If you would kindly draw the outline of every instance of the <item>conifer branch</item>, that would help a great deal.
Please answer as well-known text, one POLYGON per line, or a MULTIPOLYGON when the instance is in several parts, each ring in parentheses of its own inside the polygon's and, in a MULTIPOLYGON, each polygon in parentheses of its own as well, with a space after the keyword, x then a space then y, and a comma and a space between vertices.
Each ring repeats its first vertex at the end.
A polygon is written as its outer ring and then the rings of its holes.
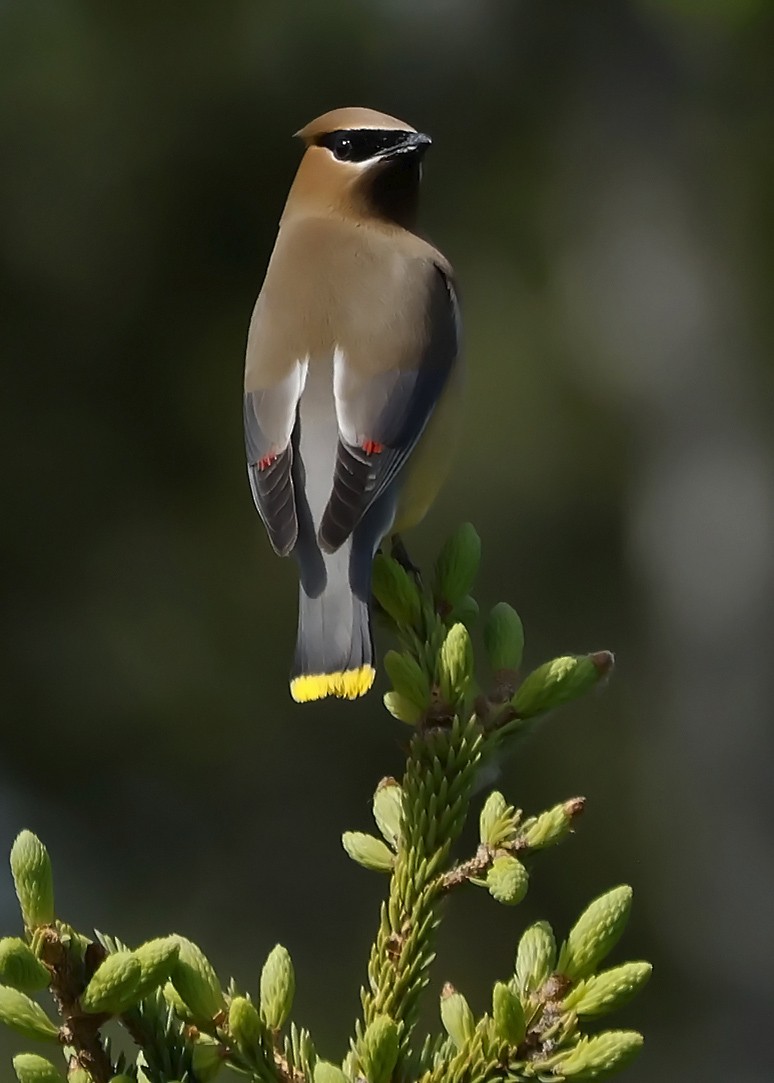
POLYGON ((482 629, 489 679, 476 664, 471 634, 479 609, 471 594, 480 558, 480 542, 472 527, 464 526, 443 546, 429 586, 395 559, 380 555, 374 563, 373 590, 379 608, 400 646, 384 657, 392 686, 384 701, 391 714, 413 728, 402 780, 382 779, 373 796, 373 813, 381 838, 359 831, 345 831, 341 842, 355 863, 390 876, 350 1049, 339 1064, 320 1059, 309 1032, 292 1020, 295 974, 289 953, 278 944, 269 954, 253 994, 221 981, 201 948, 183 936, 158 937, 132 949, 111 936, 80 934, 56 916, 50 856, 36 835, 23 830, 12 847, 11 864, 25 935, 0 939, 0 1021, 26 1038, 61 1046, 65 1066, 32 1052, 18 1054, 12 1063, 19 1083, 63 1083, 65 1067, 69 1083, 210 1083, 226 1065, 254 1083, 542 1083, 593 1080, 618 1073, 637 1054, 643 1040, 636 1031, 585 1032, 586 1022, 616 1009, 637 993, 650 976, 650 964, 637 961, 599 969, 625 929, 632 891, 624 884, 599 896, 585 910, 558 949, 550 924, 539 921, 522 932, 512 972, 493 985, 490 1009, 477 1018, 461 991, 446 984, 439 995, 443 1033, 415 1040, 421 998, 430 983, 437 929, 451 895, 468 887, 483 889, 498 903, 515 907, 527 893, 537 854, 569 836, 586 802, 577 796, 529 816, 498 791, 489 792, 479 812, 479 840, 473 855, 462 859, 454 853, 477 788, 505 745, 553 710, 594 688, 613 668, 610 652, 557 658, 520 677, 524 633, 518 615, 504 602, 493 608, 482 629), (103 1031, 109 1021, 118 1021, 135 1045, 135 1054, 113 1057, 103 1031), (56 1022, 33 997, 50 993, 56 1022))

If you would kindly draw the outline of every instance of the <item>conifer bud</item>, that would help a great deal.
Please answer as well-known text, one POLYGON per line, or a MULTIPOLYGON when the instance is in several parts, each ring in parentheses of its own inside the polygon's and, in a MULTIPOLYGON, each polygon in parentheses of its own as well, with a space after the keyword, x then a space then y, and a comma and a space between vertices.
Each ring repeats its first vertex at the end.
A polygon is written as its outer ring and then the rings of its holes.
POLYGON ((529 879, 527 871, 523 864, 516 858, 510 855, 503 855, 495 858, 486 876, 486 884, 490 894, 498 901, 506 905, 515 905, 522 901, 527 892, 529 879))
POLYGON ((397 1061, 399 1047, 397 1026, 389 1016, 379 1014, 368 1026, 358 1046, 358 1058, 362 1074, 368 1083, 389 1083, 397 1061))
POLYGON ((556 970, 575 981, 590 975, 616 944, 626 925, 631 907, 632 891, 628 885, 622 885, 607 892, 592 902, 582 914, 570 932, 562 948, 556 970))
POLYGON ((185 937, 175 936, 179 951, 178 958, 172 970, 170 979, 176 991, 195 1019, 210 1021, 226 1009, 224 997, 214 968, 199 947, 185 937))
POLYGON ((417 661, 408 653, 389 650, 384 657, 384 665, 396 693, 410 702, 421 711, 425 711, 430 703, 430 685, 428 677, 417 661))
POLYGON ((585 805, 584 798, 574 798, 555 806, 537 816, 531 824, 526 827, 522 837, 525 844, 532 850, 545 848, 559 843, 568 833, 574 820, 582 811, 585 805))
POLYGON ((464 523, 451 535, 442 548, 434 568, 434 586, 433 591, 435 599, 449 608, 453 608, 471 591, 479 568, 481 553, 480 538, 471 523, 464 523))
POLYGON ((488 797, 482 809, 479 820, 479 833, 481 843, 494 849, 513 840, 520 814, 508 804, 502 793, 494 790, 488 797))
POLYGON ((395 691, 384 694, 383 701, 388 712, 396 719, 410 725, 417 725, 422 719, 424 711, 410 700, 395 691))
POLYGON ((140 965, 141 970, 140 979, 136 993, 137 999, 143 999, 167 981, 176 965, 179 955, 179 941, 173 936, 151 939, 134 950, 133 955, 140 965))
POLYGON ((499 982, 494 985, 492 1001, 493 1005, 493 1024, 495 1033, 499 1040, 505 1042, 510 1046, 515 1048, 523 1041, 526 1033, 526 1024, 523 1006, 517 995, 505 983, 499 982))
POLYGON ((373 812, 376 823, 383 837, 393 850, 398 851, 401 839, 403 810, 403 793, 401 785, 393 778, 384 778, 378 785, 373 798, 373 812))
POLYGON ((577 1080, 591 1080, 610 1073, 618 1071, 631 1061, 641 1048, 643 1043, 642 1035, 634 1031, 619 1030, 603 1032, 591 1038, 583 1037, 573 1049, 552 1063, 552 1068, 561 1078, 577 1080))
POLYGON ((406 628, 414 628, 419 622, 421 607, 419 595, 416 584, 402 566, 395 560, 382 554, 376 554, 372 567, 372 592, 379 605, 398 626, 406 628))
POLYGON ((517 951, 515 980, 517 988, 522 997, 530 995, 538 990, 554 970, 556 958, 556 944, 551 927, 546 921, 539 921, 526 929, 520 940, 517 951))
POLYGON ((441 695, 444 701, 453 707, 465 697, 473 677, 473 652, 469 633, 463 624, 457 623, 451 627, 446 636, 439 655, 439 678, 441 695))
POLYGON ((138 1001, 137 991, 140 983, 142 971, 141 964, 131 951, 119 951, 107 956, 97 969, 80 998, 81 1007, 84 1012, 92 1014, 100 1013, 119 1014, 138 1001))
POLYGON ((167 1004, 175 1013, 180 1019, 190 1024, 195 1022, 195 1018, 191 1010, 181 997, 172 983, 169 979, 161 989, 162 994, 167 1004))
POLYGON ((260 1043, 264 1030, 259 1012, 251 1000, 242 996, 236 996, 230 1001, 228 1017, 228 1030, 242 1049, 252 1049, 260 1043))
POLYGON ((44 1058, 35 1054, 25 1053, 12 1058, 13 1067, 19 1083, 64 1083, 63 1077, 51 1062, 44 1058))
POLYGON ((40 1006, 23 993, 10 987, 0 985, 0 1023, 4 1024, 26 1037, 31 1039, 48 1040, 58 1040, 58 1029, 40 1006))
POLYGON ((524 632, 521 620, 517 612, 505 602, 500 602, 492 609, 484 627, 484 643, 491 669, 495 673, 518 670, 521 664, 524 642, 524 632))
POLYGON ((526 719, 555 708, 580 696, 591 688, 612 669, 613 657, 609 652, 599 652, 592 656, 562 656, 542 665, 527 676, 511 700, 514 710, 520 718, 526 719))
POLYGON ((652 971, 651 963, 637 961, 626 963, 592 976, 580 982, 566 997, 562 1007, 568 1010, 573 1010, 580 1017, 592 1017, 602 1015, 618 1009, 628 1002, 646 983, 652 971))
POLYGON ((47 987, 51 980, 51 973, 40 961, 31 949, 22 939, 14 937, 0 939, 0 983, 11 986, 24 992, 34 992, 47 987))
POLYGON ((282 945, 277 944, 270 953, 263 967, 260 982, 260 996, 261 1014, 264 1021, 271 1031, 279 1030, 287 1020, 291 1012, 295 991, 295 973, 290 954, 282 945))
POLYGON ((55 916, 54 907, 53 875, 49 854, 42 842, 30 830, 24 830, 17 837, 11 850, 10 859, 12 873, 25 927, 32 930, 42 925, 52 924, 55 916))
POLYGON ((373 871, 390 873, 393 867, 395 859, 395 855, 383 841, 367 833, 350 831, 342 834, 342 845, 349 856, 360 865, 373 871))
POLYGON ((440 1003, 440 1012, 443 1025, 447 1033, 458 1050, 462 1049, 471 1039, 475 1030, 475 1020, 466 998, 448 982, 442 991, 440 1003))

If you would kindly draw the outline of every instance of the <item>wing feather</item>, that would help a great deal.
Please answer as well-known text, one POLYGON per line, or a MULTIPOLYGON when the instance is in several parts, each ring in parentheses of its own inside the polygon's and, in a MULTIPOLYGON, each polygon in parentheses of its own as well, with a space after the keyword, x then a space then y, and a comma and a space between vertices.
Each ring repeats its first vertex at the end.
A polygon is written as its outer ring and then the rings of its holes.
POLYGON ((449 275, 438 264, 429 264, 431 278, 427 294, 424 342, 419 343, 416 360, 399 358, 396 366, 361 383, 358 395, 343 401, 339 416, 339 436, 331 495, 320 523, 319 540, 322 550, 333 552, 343 544, 371 507, 396 479, 420 437, 446 384, 459 350, 459 318, 455 291, 449 275))

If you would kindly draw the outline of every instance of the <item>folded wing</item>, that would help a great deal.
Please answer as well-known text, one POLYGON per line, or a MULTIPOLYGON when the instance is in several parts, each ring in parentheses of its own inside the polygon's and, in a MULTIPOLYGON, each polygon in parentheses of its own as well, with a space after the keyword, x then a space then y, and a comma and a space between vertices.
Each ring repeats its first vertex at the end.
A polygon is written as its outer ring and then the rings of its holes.
POLYGON ((417 328, 398 338, 406 343, 392 366, 377 366, 373 372, 345 357, 336 359, 334 386, 339 433, 332 489, 319 529, 319 544, 324 551, 335 552, 347 539, 375 501, 386 492, 400 472, 424 430, 451 372, 459 347, 459 319, 455 291, 449 275, 435 263, 423 263, 424 280, 419 284, 424 301, 417 328))

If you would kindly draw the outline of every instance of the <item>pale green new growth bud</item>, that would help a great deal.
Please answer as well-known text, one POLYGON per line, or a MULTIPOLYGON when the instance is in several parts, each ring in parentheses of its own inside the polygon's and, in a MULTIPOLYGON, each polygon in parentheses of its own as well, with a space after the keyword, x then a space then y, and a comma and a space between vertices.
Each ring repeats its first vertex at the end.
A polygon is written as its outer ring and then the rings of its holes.
POLYGON ((179 955, 179 942, 174 936, 153 939, 139 946, 133 953, 141 968, 140 980, 136 992, 137 999, 143 999, 160 986, 169 978, 177 962, 179 955))
POLYGON ((515 834, 515 830, 520 814, 508 805, 502 793, 494 790, 488 797, 481 811, 479 822, 479 831, 481 843, 494 849, 513 840, 515 834))
POLYGON ((529 718, 552 709, 577 698, 592 687, 612 669, 613 657, 608 651, 586 656, 564 656, 542 665, 528 675, 517 691, 511 702, 518 716, 522 718, 529 718))
POLYGON ((616 944, 626 925, 631 907, 632 889, 625 884, 609 891, 592 902, 578 920, 570 932, 561 950, 557 966, 559 972, 574 980, 586 977, 591 974, 616 944))
POLYGON ((584 798, 573 798, 548 810, 537 817, 525 830, 522 837, 524 842, 532 850, 549 847, 558 843, 568 834, 573 821, 583 810, 585 803, 584 798))
POLYGON ((396 692, 392 691, 385 694, 383 698, 384 705, 390 714, 398 720, 411 725, 417 725, 422 719, 424 711, 418 707, 410 700, 396 692))
POLYGON ((197 1037, 192 1049, 192 1065, 197 1083, 208 1083, 216 1077, 224 1063, 227 1054, 220 1042, 208 1035, 200 1033, 197 1037))
POLYGON ((403 793, 401 785, 393 778, 384 778, 378 785, 373 798, 373 812, 376 823, 385 840, 394 850, 398 850, 401 838, 403 807, 403 793))
POLYGON ((29 830, 24 830, 17 837, 13 845, 10 856, 10 864, 25 927, 32 930, 39 926, 53 923, 55 917, 52 867, 47 849, 39 839, 29 830))
POLYGON ((467 1001, 463 995, 455 990, 451 984, 447 983, 442 992, 440 1002, 440 1012, 443 1025, 447 1033, 458 1050, 463 1048, 471 1039, 475 1030, 475 1022, 473 1014, 467 1001))
POLYGON ((35 1054, 19 1054, 12 1059, 13 1067, 19 1083, 63 1083, 63 1077, 51 1062, 46 1059, 35 1054))
POLYGON ((559 1073, 560 1077, 578 1081, 594 1080, 611 1073, 616 1072, 629 1063, 641 1048, 643 1043, 642 1035, 634 1031, 619 1030, 603 1032, 591 1038, 583 1037, 575 1047, 563 1057, 552 1063, 553 1070, 559 1073))
POLYGON ((539 921, 526 929, 520 940, 517 951, 515 974, 517 989, 522 996, 527 996, 540 988, 554 970, 556 958, 556 943, 551 927, 546 921, 539 921))
POLYGON ((328 1061, 319 1059, 315 1062, 313 1079, 315 1083, 348 1083, 347 1077, 341 1069, 336 1065, 328 1061))
POLYGON ((51 980, 51 974, 22 939, 13 937, 0 939, 0 983, 11 986, 25 992, 34 992, 47 987, 51 980))
POLYGON ((453 609, 446 620, 447 626, 456 623, 461 623, 470 631, 475 625, 479 615, 479 606, 474 597, 468 595, 461 600, 453 609))
POLYGON ((382 554, 377 554, 373 560, 371 586, 373 595, 381 607, 396 624, 403 627, 415 627, 419 622, 421 608, 419 595, 416 584, 406 571, 397 561, 382 554))
POLYGON ((397 1061, 399 1046, 397 1025, 388 1015, 378 1015, 368 1027, 359 1044, 358 1056, 361 1072, 368 1083, 389 1083, 397 1061))
POLYGON ((142 973, 141 964, 131 951, 119 951, 107 956, 97 969, 80 998, 81 1007, 84 1012, 92 1014, 99 1013, 119 1014, 138 1001, 137 990, 139 986, 142 973))
POLYGON ((566 1010, 574 1010, 579 1017, 592 1017, 608 1013, 621 1007, 631 999, 646 983, 652 971, 651 963, 637 961, 626 963, 614 968, 609 969, 580 982, 565 999, 563 1006, 566 1010))
POLYGON ((228 1030, 242 1049, 251 1049, 258 1045, 261 1040, 264 1030, 260 1015, 254 1004, 247 997, 237 996, 231 1000, 228 1016, 228 1030))
POLYGON ((342 834, 342 845, 349 856, 359 864, 368 869, 379 872, 391 872, 396 856, 382 840, 366 833, 349 831, 342 834))
POLYGON ((481 555, 481 546, 480 539, 472 524, 466 523, 461 525, 445 543, 435 564, 433 593, 436 601, 445 603, 448 607, 453 608, 470 592, 477 574, 481 555))
POLYGON ((490 894, 498 901, 506 905, 515 905, 522 901, 527 892, 529 879, 527 871, 523 864, 517 859, 510 855, 503 855, 495 858, 486 876, 486 884, 490 894))
POLYGON ((439 657, 439 677, 441 694, 445 702, 452 706, 456 705, 466 694, 473 676, 473 652, 469 633, 463 624, 458 623, 451 627, 442 645, 439 657))
POLYGON ((10 987, 0 985, 0 1022, 10 1027, 27 1038, 45 1040, 56 1040, 58 1036, 58 1029, 40 1006, 23 993, 10 987))
POLYGON ((172 1008, 176 1014, 180 1019, 190 1023, 194 1023, 194 1016, 190 1009, 182 999, 173 985, 171 981, 167 981, 161 990, 163 996, 168 1006, 172 1008))
POLYGON ((396 693, 410 702, 421 711, 425 711, 429 707, 431 691, 429 679, 424 671, 415 659, 410 654, 389 650, 384 657, 384 665, 396 693))
POLYGON ((496 1036, 502 1041, 513 1047, 518 1046, 524 1039, 526 1032, 526 1024, 523 1006, 517 995, 505 983, 499 982, 494 985, 492 1001, 493 1005, 493 1023, 496 1036))
POLYGON ((518 670, 521 663, 524 643, 524 633, 521 620, 517 612, 505 602, 501 602, 492 609, 485 625, 483 633, 485 646, 490 665, 494 673, 518 670))
POLYGON ((499 822, 505 815, 508 805, 504 795, 498 791, 492 791, 487 798, 480 814, 479 823, 479 831, 481 843, 492 846, 497 845, 497 841, 493 841, 496 828, 499 822))
POLYGON ((292 1008, 295 991, 295 973, 290 954, 282 945, 277 944, 270 953, 264 965, 260 980, 260 996, 261 1014, 268 1027, 272 1030, 279 1030, 287 1020, 292 1008))
POLYGON ((175 936, 179 951, 178 959, 173 968, 170 979, 176 991, 195 1018, 209 1022, 225 1010, 225 1002, 219 981, 212 965, 198 946, 182 936, 175 936))

